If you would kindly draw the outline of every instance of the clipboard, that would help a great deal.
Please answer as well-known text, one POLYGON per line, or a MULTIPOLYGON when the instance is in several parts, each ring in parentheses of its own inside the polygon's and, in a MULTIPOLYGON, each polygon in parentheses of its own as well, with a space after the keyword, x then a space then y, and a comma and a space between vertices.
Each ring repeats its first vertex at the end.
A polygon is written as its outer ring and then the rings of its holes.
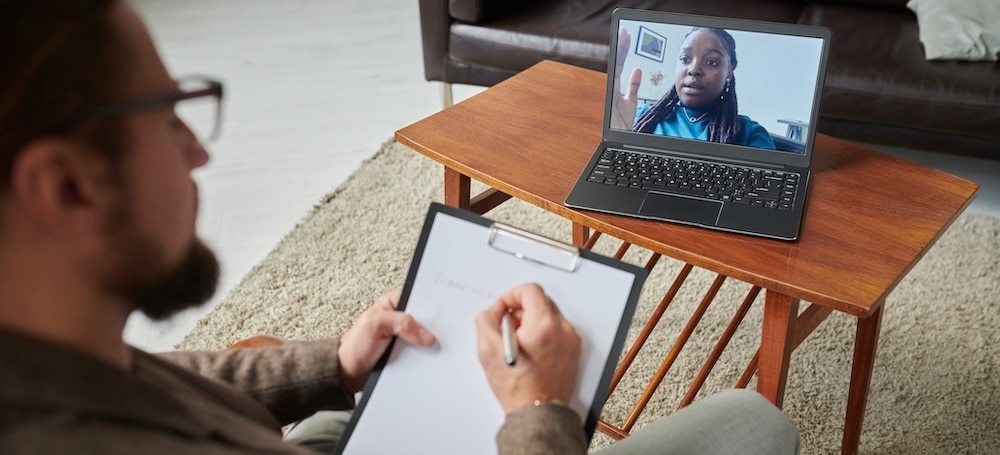
POLYGON ((528 282, 538 282, 581 336, 582 350, 576 394, 569 406, 580 415, 588 441, 593 436, 647 273, 645 269, 490 220, 477 214, 436 203, 431 204, 407 275, 398 309, 409 313, 439 338, 433 347, 417 347, 393 340, 373 371, 335 453, 347 455, 404 453, 419 454, 459 453, 496 454, 495 437, 506 417, 488 384, 476 353, 475 315, 512 287, 528 282))

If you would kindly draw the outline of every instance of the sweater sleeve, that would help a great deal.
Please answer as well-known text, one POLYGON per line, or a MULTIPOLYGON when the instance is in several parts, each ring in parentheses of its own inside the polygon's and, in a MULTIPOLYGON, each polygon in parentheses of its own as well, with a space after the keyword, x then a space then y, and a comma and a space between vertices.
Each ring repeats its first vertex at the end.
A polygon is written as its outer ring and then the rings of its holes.
POLYGON ((580 418, 575 411, 565 406, 554 404, 548 404, 539 406, 530 406, 510 414, 496 436, 499 455, 572 454, 587 454, 588 446, 580 418))
POLYGON ((178 351, 158 354, 163 359, 204 376, 230 384, 248 394, 269 409, 283 425, 299 420, 321 410, 354 408, 354 396, 344 389, 338 378, 339 362, 337 356, 338 338, 324 340, 288 342, 278 347, 252 348, 227 351, 178 351))

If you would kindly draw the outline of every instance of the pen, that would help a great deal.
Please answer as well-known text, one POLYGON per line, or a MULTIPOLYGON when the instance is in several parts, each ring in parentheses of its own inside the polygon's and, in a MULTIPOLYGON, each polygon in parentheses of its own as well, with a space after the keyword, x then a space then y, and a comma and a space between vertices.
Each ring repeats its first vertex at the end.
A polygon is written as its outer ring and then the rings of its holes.
POLYGON ((516 340, 514 336, 510 313, 505 313, 502 318, 501 323, 501 327, 504 349, 504 359, 508 366, 512 366, 516 364, 518 348, 516 344, 516 340))

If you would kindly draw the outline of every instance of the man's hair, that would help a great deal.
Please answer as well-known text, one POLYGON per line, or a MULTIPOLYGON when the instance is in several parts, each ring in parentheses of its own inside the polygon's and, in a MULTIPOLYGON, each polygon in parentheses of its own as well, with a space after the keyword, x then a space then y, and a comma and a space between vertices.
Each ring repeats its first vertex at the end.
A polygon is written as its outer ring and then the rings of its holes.
MULTIPOLYGON (((738 121, 738 103, 736 93, 736 83, 734 74, 729 80, 721 97, 708 107, 709 112, 708 140, 713 142, 728 143, 735 143, 742 134, 742 123, 738 121)), ((652 132, 660 122, 672 113, 676 113, 679 99, 675 86, 672 86, 667 93, 639 118, 634 122, 633 131, 644 132, 652 132)), ((684 38, 697 31, 707 31, 716 36, 723 44, 730 60, 729 70, 733 70, 737 67, 736 44, 734 39, 726 30, 714 28, 694 27, 684 38)))
POLYGON ((129 53, 121 33, 113 22, 109 12, 118 0, 0 0, 0 53, 5 61, 0 66, 0 194, 10 186, 11 171, 20 151, 34 139, 52 136, 78 139, 107 156, 114 167, 121 150, 121 125, 114 117, 88 122, 86 113, 95 108, 121 99, 121 88, 125 79, 129 53))

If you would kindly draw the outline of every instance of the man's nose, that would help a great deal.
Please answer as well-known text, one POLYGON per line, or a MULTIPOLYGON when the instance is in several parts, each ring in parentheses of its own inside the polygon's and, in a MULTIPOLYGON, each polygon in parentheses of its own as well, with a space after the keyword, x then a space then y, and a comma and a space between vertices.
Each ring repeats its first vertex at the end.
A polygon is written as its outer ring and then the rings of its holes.
POLYGON ((200 141, 197 136, 185 122, 184 127, 186 131, 184 148, 187 154, 188 162, 192 170, 204 166, 209 160, 209 154, 200 141))
POLYGON ((209 154, 202 144, 196 139, 192 147, 190 161, 193 170, 201 167, 208 163, 209 159, 209 154))

